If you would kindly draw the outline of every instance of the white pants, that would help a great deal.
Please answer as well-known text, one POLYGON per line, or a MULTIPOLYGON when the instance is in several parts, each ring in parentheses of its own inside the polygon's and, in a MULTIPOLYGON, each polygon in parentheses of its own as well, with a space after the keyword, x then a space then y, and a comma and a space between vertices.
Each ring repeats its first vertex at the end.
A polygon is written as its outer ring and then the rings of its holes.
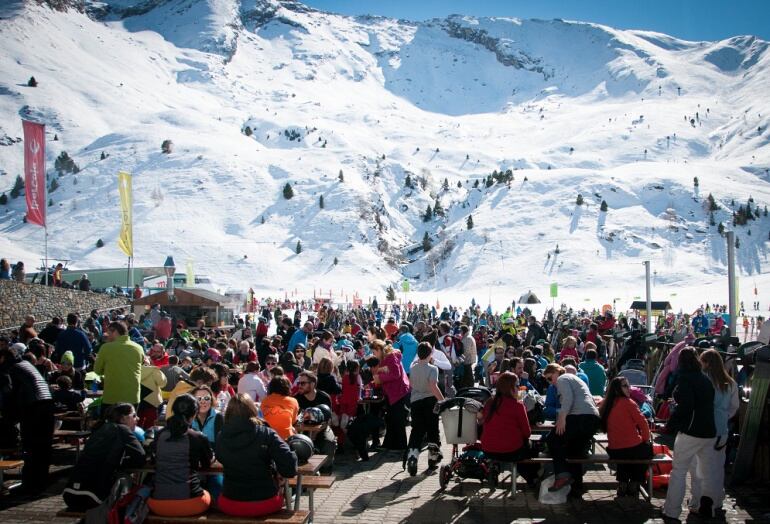
MULTIPOLYGON (((709 464, 708 457, 713 450, 715 438, 698 438, 680 432, 676 437, 673 454, 673 467, 670 475, 666 499, 663 510, 665 515, 678 519, 681 513, 686 489, 686 477, 691 468, 695 468, 696 474, 692 478, 701 483, 701 496, 708 496, 715 500, 717 495, 713 492, 712 483, 709 479, 702 476, 703 468, 698 469, 698 464, 709 464)), ((698 504, 700 499, 699 495, 698 504)))
POLYGON ((703 459, 699 459, 690 467, 691 485, 691 499, 689 506, 695 510, 700 506, 700 499, 704 494, 711 497, 713 501, 713 508, 721 508, 725 497, 724 483, 726 446, 727 436, 711 439, 714 445, 703 453, 703 459), (714 449, 718 443, 721 449, 714 449), (710 487, 704 486, 709 483, 710 487))

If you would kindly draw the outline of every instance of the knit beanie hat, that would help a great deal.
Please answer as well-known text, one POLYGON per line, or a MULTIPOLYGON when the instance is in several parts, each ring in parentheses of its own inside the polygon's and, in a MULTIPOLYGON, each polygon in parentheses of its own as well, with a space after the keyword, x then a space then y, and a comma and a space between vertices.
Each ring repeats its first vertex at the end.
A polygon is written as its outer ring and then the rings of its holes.
POLYGON ((67 363, 71 365, 75 364, 74 363, 74 356, 72 352, 73 351, 65 351, 61 358, 61 364, 63 364, 67 363))

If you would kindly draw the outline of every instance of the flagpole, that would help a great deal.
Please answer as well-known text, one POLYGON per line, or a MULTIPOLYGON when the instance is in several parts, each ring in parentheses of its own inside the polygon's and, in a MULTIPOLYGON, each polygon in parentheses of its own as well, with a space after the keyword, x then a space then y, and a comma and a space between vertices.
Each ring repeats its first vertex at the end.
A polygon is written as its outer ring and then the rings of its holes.
MULTIPOLYGON (((47 216, 46 218, 46 224, 44 227, 44 258, 45 261, 44 266, 44 271, 45 285, 48 286, 48 246, 47 241, 48 237, 47 232, 47 216)), ((46 192, 46 197, 45 201, 47 202, 47 189, 46 192)))
MULTIPOLYGON (((45 274, 45 282, 46 288, 48 285, 48 245, 47 241, 48 239, 47 228, 48 214, 46 210, 44 225, 44 246, 45 254, 44 252, 45 264, 44 270, 45 274)), ((45 183, 44 184, 44 194, 43 205, 47 207, 48 199, 48 188, 47 177, 45 177, 45 166, 43 170, 45 183)))

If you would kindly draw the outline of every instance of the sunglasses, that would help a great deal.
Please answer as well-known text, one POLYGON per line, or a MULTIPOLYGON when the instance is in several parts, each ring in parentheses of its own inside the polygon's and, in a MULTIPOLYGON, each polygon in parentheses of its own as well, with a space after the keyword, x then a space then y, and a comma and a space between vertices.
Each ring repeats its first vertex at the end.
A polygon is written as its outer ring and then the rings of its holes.
POLYGON ((212 397, 208 395, 204 395, 206 396, 196 397, 199 401, 206 401, 210 402, 212 399, 212 397))
POLYGON ((277 365, 277 363, 275 362, 266 362, 266 366, 268 367, 272 367, 277 365))

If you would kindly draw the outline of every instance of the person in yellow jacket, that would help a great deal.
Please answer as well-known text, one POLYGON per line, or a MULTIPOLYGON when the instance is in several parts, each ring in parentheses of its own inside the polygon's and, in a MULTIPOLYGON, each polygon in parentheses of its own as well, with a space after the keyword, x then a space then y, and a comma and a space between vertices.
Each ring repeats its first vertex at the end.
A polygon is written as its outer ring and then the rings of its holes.
POLYGON ((138 412, 138 424, 144 429, 148 429, 154 425, 163 401, 161 389, 166 385, 167 379, 165 375, 159 368, 152 365, 147 357, 141 371, 141 398, 138 412))

